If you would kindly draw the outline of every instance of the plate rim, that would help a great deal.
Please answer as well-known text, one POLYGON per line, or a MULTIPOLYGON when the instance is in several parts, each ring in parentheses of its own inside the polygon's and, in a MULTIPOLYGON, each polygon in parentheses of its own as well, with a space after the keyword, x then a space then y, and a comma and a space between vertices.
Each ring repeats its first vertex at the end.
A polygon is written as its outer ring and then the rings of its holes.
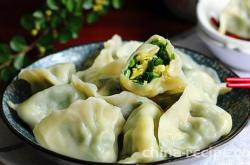
MULTIPOLYGON (((12 133, 20 139, 27 144, 31 146, 35 149, 49 156, 50 157, 62 159, 62 160, 80 164, 92 164, 94 165, 98 163, 99 164, 118 164, 125 165, 117 162, 113 163, 98 162, 83 160, 79 159, 70 157, 50 150, 43 147, 31 141, 26 137, 22 134, 17 131, 9 122, 3 110, 4 98, 6 94, 6 89, 16 80, 17 74, 13 79, 5 88, 2 97, 2 108, 0 111, 0 115, 4 123, 12 133)), ((218 141, 214 143, 210 146, 203 149, 187 155, 184 155, 180 157, 175 157, 164 160, 157 161, 148 163, 142 163, 145 164, 158 164, 171 163, 181 161, 188 159, 197 157, 201 155, 202 154, 206 153, 212 149, 214 149, 227 143, 235 137, 244 129, 248 122, 250 115, 250 107, 248 110, 248 114, 247 116, 240 125, 238 129, 234 131, 231 135, 219 142, 218 141)), ((193 52, 218 63, 221 67, 229 71, 234 75, 234 76, 239 77, 237 74, 216 58, 211 57, 206 54, 207 53, 202 53, 196 50, 182 46, 174 44, 173 44, 175 48, 186 50, 190 52, 193 52)), ((35 63, 46 58, 48 58, 62 52, 81 47, 86 46, 88 46, 92 44, 101 44, 105 41, 98 41, 96 42, 91 42, 83 44, 78 45, 64 49, 54 53, 50 54, 35 61, 31 64, 25 67, 26 68, 30 67, 31 66, 35 63)), ((247 94, 250 99, 250 91, 249 89, 247 94)))

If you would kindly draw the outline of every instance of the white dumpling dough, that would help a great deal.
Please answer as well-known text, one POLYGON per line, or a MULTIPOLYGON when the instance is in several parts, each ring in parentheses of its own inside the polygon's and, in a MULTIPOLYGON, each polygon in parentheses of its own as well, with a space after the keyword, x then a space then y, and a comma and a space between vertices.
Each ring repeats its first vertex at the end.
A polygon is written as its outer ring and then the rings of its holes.
POLYGON ((219 19, 220 23, 219 30, 220 33, 224 34, 227 32, 229 32, 243 38, 249 39, 250 37, 250 1, 248 0, 230 0, 229 2, 219 15, 219 19))
POLYGON ((103 99, 91 97, 86 100, 79 100, 75 102, 66 109, 62 111, 54 112, 40 122, 35 128, 33 132, 38 143, 42 146, 48 149, 64 155, 79 159, 84 160, 99 162, 116 162, 118 153, 117 137, 122 130, 123 125, 125 121, 119 108, 107 103, 103 99))
POLYGON ((51 66, 47 68, 43 68, 25 69, 21 70, 21 71, 18 76, 19 79, 22 79, 26 81, 31 85, 31 89, 33 93, 47 88, 54 85, 57 85, 69 83, 72 74, 76 72, 75 67, 75 65, 70 63, 62 63, 60 64, 56 64, 51 66))
POLYGON ((153 104, 149 103, 145 103, 141 105, 131 113, 126 122, 123 129, 124 136, 122 152, 121 153, 122 160, 119 161, 119 163, 144 163, 162 160, 163 158, 162 154, 160 153, 160 149, 158 143, 157 137, 158 129, 158 124, 161 114, 162 116, 163 111, 158 107, 153 104))
POLYGON ((136 50, 139 45, 140 47, 141 43, 140 42, 134 41, 122 42, 122 41, 119 35, 114 35, 111 39, 105 42, 104 43, 104 47, 99 54, 90 68, 86 69, 87 70, 77 72, 76 76, 80 78, 80 80, 81 80, 88 83, 92 83, 96 85, 98 89, 98 93, 101 95, 110 95, 118 93, 121 91, 119 83, 119 76, 121 72, 122 69, 126 63, 127 60, 132 53, 132 52, 136 50))
POLYGON ((178 157, 184 155, 203 149, 207 147, 212 143, 216 141, 221 137, 228 134, 232 127, 232 119, 229 113, 212 103, 206 101, 197 100, 193 99, 193 94, 195 87, 190 88, 190 86, 188 86, 179 100, 173 105, 161 116, 159 124, 158 136, 161 149, 161 151, 168 154, 172 156, 178 157))
POLYGON ((19 104, 12 106, 17 112, 18 116, 27 124, 32 128, 34 128, 40 121, 51 113, 51 112, 67 108, 70 104, 79 99, 83 99, 87 97, 83 94, 79 92, 72 86, 68 84, 63 84, 65 85, 60 85, 54 86, 39 92, 35 94, 23 102, 19 104))

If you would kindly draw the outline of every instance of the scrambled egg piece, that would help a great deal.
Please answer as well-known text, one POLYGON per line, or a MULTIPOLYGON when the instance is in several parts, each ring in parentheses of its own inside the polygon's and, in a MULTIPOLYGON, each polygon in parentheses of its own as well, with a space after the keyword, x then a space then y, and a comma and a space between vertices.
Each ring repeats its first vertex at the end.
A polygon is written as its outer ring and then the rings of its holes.
POLYGON ((139 76, 143 74, 147 68, 148 64, 148 61, 142 61, 144 62, 140 65, 136 66, 136 68, 133 68, 132 71, 132 75, 130 79, 134 79, 139 76))
POLYGON ((157 65, 159 66, 155 66, 153 70, 153 72, 159 75, 160 75, 165 71, 166 67, 163 65, 157 65))
POLYGON ((136 56, 136 60, 141 62, 142 64, 144 61, 148 61, 152 60, 153 56, 152 54, 145 53, 141 53, 136 56))

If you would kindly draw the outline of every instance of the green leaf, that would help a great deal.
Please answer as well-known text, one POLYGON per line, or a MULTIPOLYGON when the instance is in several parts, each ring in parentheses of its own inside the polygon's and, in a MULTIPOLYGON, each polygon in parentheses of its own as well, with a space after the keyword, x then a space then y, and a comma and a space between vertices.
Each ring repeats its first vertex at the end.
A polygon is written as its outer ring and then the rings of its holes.
POLYGON ((83 17, 79 16, 73 16, 69 18, 68 23, 66 27, 72 32, 78 33, 80 30, 83 23, 83 17))
POLYGON ((67 14, 67 10, 65 9, 60 9, 60 13, 59 14, 61 18, 66 18, 67 14))
POLYGON ((88 20, 86 20, 88 24, 92 24, 96 22, 98 20, 99 16, 98 14, 94 12, 90 12, 89 14, 88 12, 87 19, 88 20))
POLYGON ((6 82, 10 80, 10 78, 12 78, 17 71, 17 70, 12 67, 7 67, 0 70, 0 76, 1 80, 5 81, 6 82))
POLYGON ((4 54, 9 55, 11 54, 11 50, 7 44, 1 43, 0 44, 0 56, 4 54))
POLYGON ((58 10, 59 9, 58 4, 57 5, 58 0, 47 0, 46 2, 48 7, 52 10, 58 10))
POLYGON ((15 36, 11 39, 10 44, 11 49, 12 49, 17 52, 24 50, 27 46, 27 43, 25 39, 23 38, 25 37, 19 36, 15 36))
POLYGON ((93 4, 93 0, 85 0, 83 4, 83 9, 88 10, 92 8, 93 4))
POLYGON ((11 75, 9 72, 9 69, 7 68, 3 68, 0 72, 0 76, 2 80, 6 82, 7 81, 10 79, 11 75))
POLYGON ((69 12, 73 12, 75 7, 74 3, 76 2, 73 0, 62 0, 62 2, 66 7, 66 8, 69 12))
POLYGON ((0 57, 0 63, 4 63, 10 60, 11 58, 11 56, 6 54, 1 54, 0 57))
POLYGON ((83 1, 81 0, 75 0, 74 14, 77 16, 81 16, 82 15, 82 11, 83 1))
POLYGON ((64 28, 60 30, 58 35, 58 39, 61 43, 65 43, 72 38, 72 37, 71 33, 68 29, 64 28))
POLYGON ((54 40, 53 37, 54 36, 50 33, 46 35, 45 35, 40 39, 39 44, 43 46, 48 47, 52 45, 54 40))
POLYGON ((34 17, 39 19, 44 18, 44 13, 43 15, 42 11, 35 11, 33 14, 34 17))
POLYGON ((27 57, 22 54, 17 56, 16 57, 14 61, 13 65, 15 69, 19 70, 23 67, 28 64, 28 60, 27 57))
POLYGON ((112 0, 112 4, 113 8, 118 9, 120 9, 122 5, 122 0, 112 0))
POLYGON ((40 18, 35 20, 35 26, 37 30, 38 28, 38 30, 47 28, 46 23, 46 21, 44 17, 40 18))
POLYGON ((21 24, 24 29, 28 30, 32 30, 34 27, 34 21, 32 15, 29 14, 27 15, 22 16, 21 20, 21 24))
POLYGON ((56 28, 57 27, 61 24, 62 20, 58 15, 55 15, 51 18, 50 23, 52 28, 56 28))

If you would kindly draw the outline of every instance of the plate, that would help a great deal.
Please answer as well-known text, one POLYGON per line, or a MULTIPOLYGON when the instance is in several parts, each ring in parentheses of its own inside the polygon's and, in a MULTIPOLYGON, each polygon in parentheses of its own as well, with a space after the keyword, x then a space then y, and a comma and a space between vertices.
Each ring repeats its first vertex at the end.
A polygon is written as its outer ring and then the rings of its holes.
MULTIPOLYGON (((28 83, 22 80, 18 80, 16 76, 11 83, 7 87, 3 95, 1 116, 8 127, 14 133, 20 138, 38 150, 43 152, 54 158, 56 158, 70 162, 85 164, 95 164, 98 162, 91 162, 77 159, 66 156, 46 149, 40 146, 36 141, 31 131, 27 125, 18 117, 16 112, 8 106, 8 102, 10 101, 14 103, 20 103, 26 99, 31 96, 30 87, 28 83)), ((206 148, 202 150, 192 154, 160 161, 154 163, 160 164, 182 160, 196 156, 201 154, 221 145, 226 143, 234 137, 243 129, 247 122, 250 114, 250 91, 247 89, 233 89, 230 93, 223 96, 219 96, 218 101, 218 105, 224 109, 231 114, 233 122, 233 126, 231 132, 206 148)), ((47 67, 54 64, 58 63, 73 62, 76 66, 77 70, 81 70, 86 68, 90 66, 94 58, 103 47, 103 42, 97 42, 83 45, 71 48, 45 57, 35 62, 26 68, 36 68, 47 67)), ((197 63, 205 65, 211 67, 217 71, 219 76, 222 81, 227 77, 233 77, 238 76, 214 59, 208 58, 207 56, 195 51, 186 48, 178 47, 175 48, 185 53, 193 58, 197 63)))

